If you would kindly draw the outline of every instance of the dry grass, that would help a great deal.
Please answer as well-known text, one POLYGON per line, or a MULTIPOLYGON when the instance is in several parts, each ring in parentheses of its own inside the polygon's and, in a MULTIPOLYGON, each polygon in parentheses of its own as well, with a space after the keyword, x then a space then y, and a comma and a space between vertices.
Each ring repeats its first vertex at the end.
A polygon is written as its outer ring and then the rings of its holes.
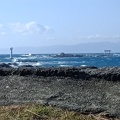
MULTIPOLYGON (((0 109, 0 120, 108 120, 108 118, 103 117, 102 118, 103 114, 95 115, 90 114, 88 115, 84 115, 77 112, 72 111, 62 110, 62 109, 50 106, 47 106, 35 104, 31 104, 27 105, 19 105, 5 106, 1 106, 0 109)), ((114 119, 110 119, 109 117, 109 120, 116 120, 114 119)))

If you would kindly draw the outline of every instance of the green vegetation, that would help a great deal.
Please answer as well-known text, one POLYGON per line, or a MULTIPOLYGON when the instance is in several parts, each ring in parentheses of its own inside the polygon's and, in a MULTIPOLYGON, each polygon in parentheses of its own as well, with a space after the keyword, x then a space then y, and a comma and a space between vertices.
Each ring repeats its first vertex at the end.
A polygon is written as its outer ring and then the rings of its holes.
POLYGON ((99 116, 101 115, 97 116, 96 114, 96 116, 91 114, 87 115, 83 115, 77 112, 70 111, 64 110, 63 109, 50 106, 39 105, 37 104, 34 104, 30 105, 19 105, 5 106, 1 106, 0 109, 0 120, 106 120, 104 117, 104 119, 99 116))

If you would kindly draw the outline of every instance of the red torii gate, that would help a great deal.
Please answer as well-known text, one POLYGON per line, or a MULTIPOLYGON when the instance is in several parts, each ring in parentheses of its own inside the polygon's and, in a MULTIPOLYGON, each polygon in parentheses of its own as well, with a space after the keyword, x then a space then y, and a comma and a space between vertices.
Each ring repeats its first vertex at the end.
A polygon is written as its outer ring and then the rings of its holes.
POLYGON ((111 50, 104 50, 105 54, 110 54, 111 52, 111 50))

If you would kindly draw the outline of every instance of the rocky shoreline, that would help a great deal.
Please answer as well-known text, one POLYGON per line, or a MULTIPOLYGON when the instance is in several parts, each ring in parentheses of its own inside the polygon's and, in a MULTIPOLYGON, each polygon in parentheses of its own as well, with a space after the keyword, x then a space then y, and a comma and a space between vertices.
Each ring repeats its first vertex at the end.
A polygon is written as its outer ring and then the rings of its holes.
POLYGON ((53 68, 55 67, 48 68, 44 68, 25 66, 23 67, 16 68, 6 67, 0 67, 0 76, 16 75, 25 76, 30 75, 34 76, 51 77, 68 77, 78 79, 83 79, 88 80, 92 78, 103 79, 111 81, 120 81, 120 67, 110 67, 98 68, 93 66, 91 67, 65 67, 53 68))
POLYGON ((8 67, 0 67, 0 105, 20 104, 27 103, 37 103, 58 106, 66 109, 78 111, 82 113, 104 113, 109 116, 112 117, 116 117, 120 118, 120 67, 107 67, 103 68, 89 67, 83 67, 55 68, 53 67, 49 68, 27 67, 23 66, 25 67, 14 68, 8 67))

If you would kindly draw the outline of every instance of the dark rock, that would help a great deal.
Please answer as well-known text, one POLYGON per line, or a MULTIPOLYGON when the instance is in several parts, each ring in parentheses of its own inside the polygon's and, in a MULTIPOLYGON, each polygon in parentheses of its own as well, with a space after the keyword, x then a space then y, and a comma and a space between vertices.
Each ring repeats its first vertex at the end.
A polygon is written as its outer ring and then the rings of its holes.
POLYGON ((0 64, 0 68, 10 68, 12 67, 8 64, 2 63, 0 64))
POLYGON ((22 68, 27 67, 35 67, 31 65, 23 65, 19 67, 24 67, 22 68))
POLYGON ((97 69, 97 67, 93 66, 81 66, 82 69, 87 69, 88 68, 93 69, 97 69))
POLYGON ((66 109, 73 110, 83 113, 88 113, 86 114, 93 113, 98 114, 102 112, 103 113, 109 113, 107 117, 116 117, 120 118, 120 78, 120 68, 104 68, 92 69, 88 68, 84 69, 80 68, 39 68, 24 67, 20 68, 0 68, 0 105, 22 104, 25 103, 36 103, 61 107, 66 109))
POLYGON ((0 65, 4 67, 0 67, 0 74, 1 76, 5 75, 3 76, 12 75, 21 75, 19 76, 32 75, 46 77, 68 77, 77 79, 88 80, 93 78, 98 79, 104 79, 110 81, 120 81, 120 69, 118 66, 117 68, 111 67, 107 68, 109 67, 103 68, 97 68, 91 67, 93 68, 88 67, 84 68, 80 67, 72 68, 73 67, 65 68, 44 68, 34 67, 30 65, 20 66, 22 67, 16 68, 11 68, 9 65, 3 64, 0 65))
POLYGON ((12 65, 17 66, 19 65, 16 63, 8 63, 8 65, 12 65))
POLYGON ((24 69, 19 69, 19 75, 21 76, 32 75, 33 73, 31 69, 27 69, 23 68, 24 69))

